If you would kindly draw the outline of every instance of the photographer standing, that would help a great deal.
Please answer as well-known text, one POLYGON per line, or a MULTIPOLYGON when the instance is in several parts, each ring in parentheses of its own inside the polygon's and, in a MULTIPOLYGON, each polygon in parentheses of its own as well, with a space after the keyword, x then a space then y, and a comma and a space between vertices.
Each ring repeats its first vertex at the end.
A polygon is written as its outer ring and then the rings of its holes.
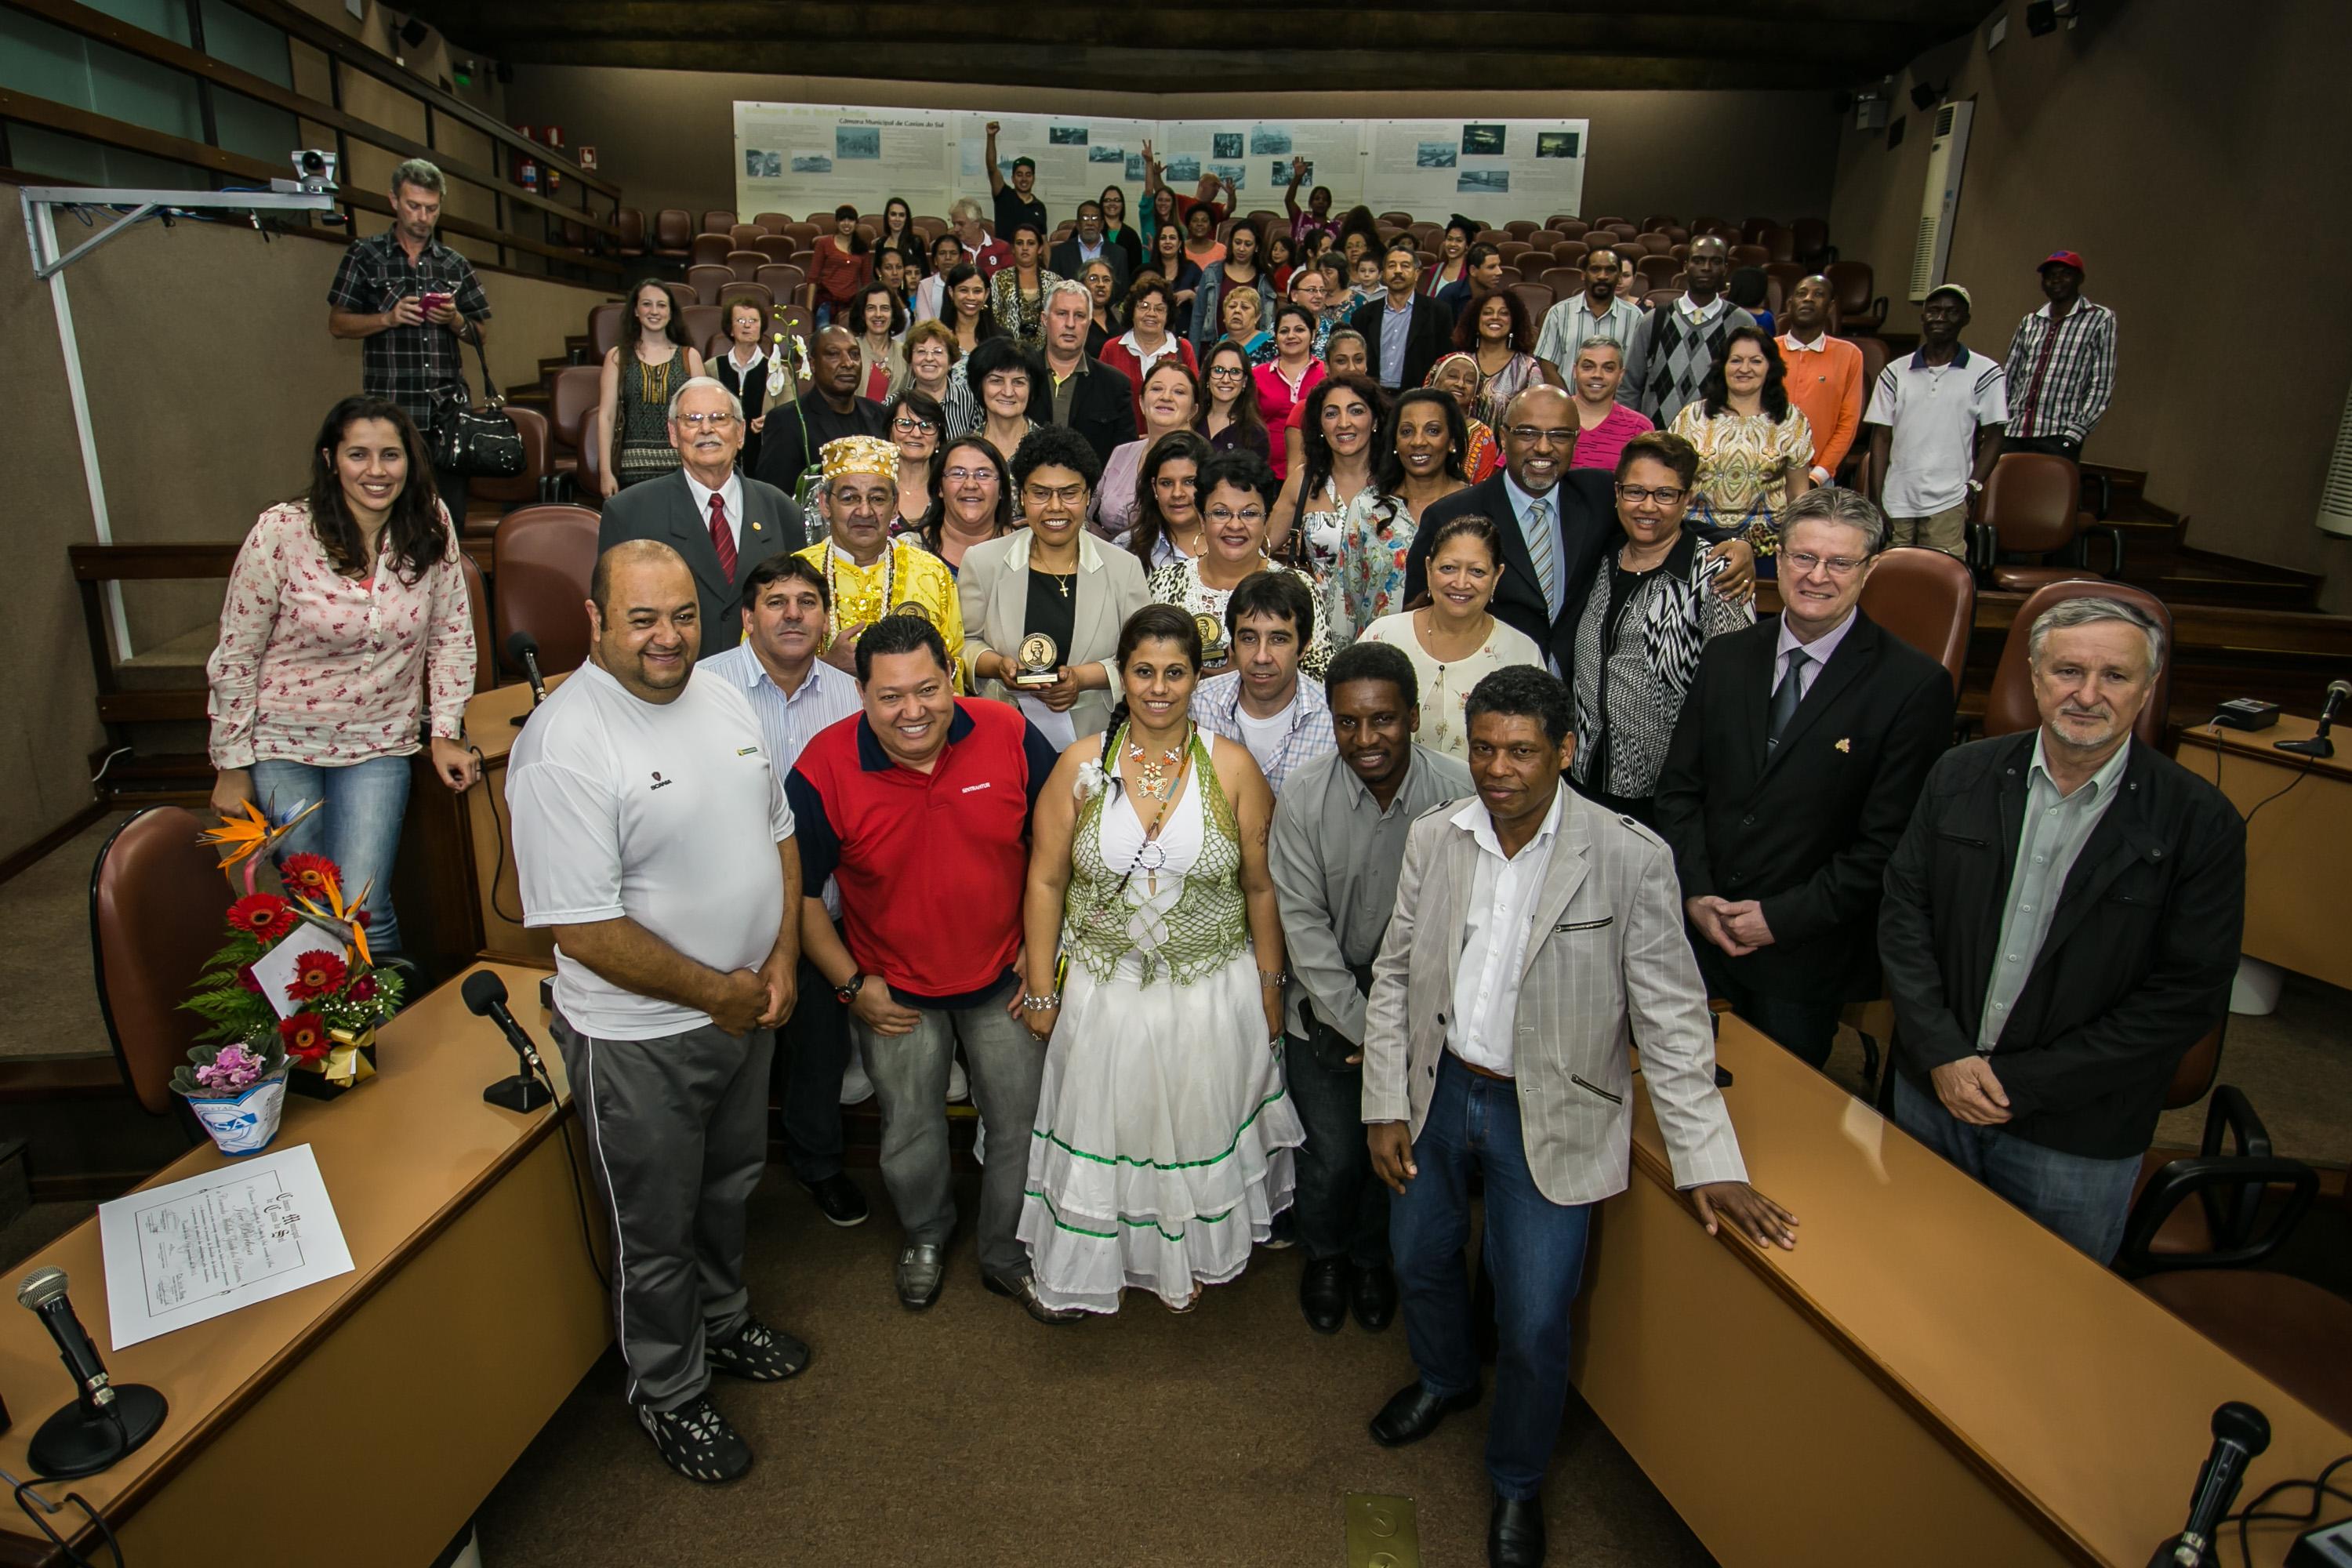
MULTIPOLYGON (((396 404, 425 436, 428 450, 434 447, 437 426, 471 403, 463 371, 464 344, 482 345, 490 309, 467 259, 435 237, 445 193, 445 177, 431 162, 413 158, 399 164, 392 176, 393 224, 383 233, 356 241, 347 249, 328 297, 331 336, 362 341, 362 391, 396 404)), ((467 478, 452 469, 435 468, 436 485, 454 528, 462 530, 466 515, 467 478)))

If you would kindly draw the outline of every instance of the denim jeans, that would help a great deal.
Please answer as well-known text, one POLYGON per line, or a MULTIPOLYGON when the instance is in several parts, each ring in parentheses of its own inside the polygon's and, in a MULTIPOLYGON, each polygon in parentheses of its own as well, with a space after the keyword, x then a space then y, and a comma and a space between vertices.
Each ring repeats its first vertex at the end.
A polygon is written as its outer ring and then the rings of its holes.
POLYGON ((1496 1286, 1498 1347, 1486 1451, 1488 1474, 1497 1495, 1519 1500, 1538 1498, 1562 1419, 1569 1383, 1570 1310, 1580 1287, 1590 1217, 1590 1206, 1555 1205, 1538 1190, 1526 1161, 1515 1085, 1474 1075, 1449 1054, 1443 1058, 1427 1118, 1413 1150, 1418 1173, 1391 1206, 1392 1251, 1408 1342, 1425 1390, 1441 1398, 1474 1390, 1480 1382, 1470 1287, 1463 1258, 1470 1222, 1469 1177, 1475 1168, 1484 1173, 1485 1225, 1482 1252, 1496 1286))
POLYGON ((279 842, 278 855, 307 853, 325 855, 341 868, 347 899, 365 888, 369 946, 379 961, 403 951, 389 888, 396 858, 414 758, 406 755, 380 757, 343 766, 321 766, 276 760, 257 761, 251 770, 255 796, 272 821, 280 821, 309 802, 325 803, 279 842))
POLYGON ((2141 1161, 2136 1156, 2102 1160, 2038 1146, 1999 1127, 1977 1126, 1958 1121, 1931 1092, 1922 1091, 1898 1071, 1893 1100, 1894 1120, 1906 1131, 2102 1265, 2111 1263, 2123 1237, 2141 1161))
POLYGON ((1333 1070, 1318 1063, 1311 1041, 1291 1034, 1284 1059, 1287 1087, 1307 1136, 1296 1155, 1296 1196, 1292 1210, 1297 1237, 1313 1261, 1345 1257, 1357 1268, 1384 1267, 1388 1262, 1389 1192, 1373 1174, 1361 1112, 1362 1077, 1360 1065, 1333 1070))

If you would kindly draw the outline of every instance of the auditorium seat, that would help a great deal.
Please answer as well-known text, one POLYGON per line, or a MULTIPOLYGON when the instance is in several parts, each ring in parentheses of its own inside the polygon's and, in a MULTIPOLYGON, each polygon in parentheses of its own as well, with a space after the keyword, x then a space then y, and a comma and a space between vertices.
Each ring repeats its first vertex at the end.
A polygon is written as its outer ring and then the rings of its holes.
POLYGON ((1391 210, 1377 214, 1377 221, 1400 226, 1411 226, 1414 221, 1413 215, 1409 212, 1391 210))
POLYGON ((1542 281, 1511 281, 1507 286, 1511 293, 1517 298, 1528 316, 1530 326, 1539 330, 1541 322, 1555 302, 1554 290, 1542 281))
POLYGON ((1498 270, 1497 277, 1501 287, 1509 288, 1527 281, 1519 268, 1510 266, 1503 266, 1498 270))
POLYGON ((812 226, 819 229, 824 233, 833 233, 835 221, 834 209, 826 208, 808 214, 805 222, 812 226))
POLYGON ((1540 226, 1533 220, 1524 219, 1507 220, 1502 226, 1514 238, 1525 240, 1540 226))
POLYGON ((1516 237, 1507 230, 1488 228, 1476 231, 1472 237, 1472 244, 1481 243, 1499 246, 1503 242, 1516 237))
POLYGON ((775 258, 761 250, 731 250, 726 256, 725 262, 737 280, 748 282, 755 279, 761 267, 771 263, 775 258))
MULTIPOLYGON (((2027 593, 2047 584, 2089 574, 2085 514, 2080 511, 2080 471, 2074 462, 2052 454, 2006 453, 1997 462, 1984 489, 1970 531, 1974 563, 1993 588, 2027 593), (2059 565, 2003 563, 2001 554, 2053 555, 2063 551, 2071 558, 2059 565)), ((2120 575, 2123 548, 2120 531, 2109 527, 2097 530, 2109 540, 2111 559, 2106 576, 2120 575)))
POLYGON ((1670 247, 1666 253, 1679 264, 1686 261, 1691 247, 1687 242, 1678 241, 1670 247))
POLYGON ((1742 243, 1729 247, 1728 258, 1733 268, 1761 268, 1773 258, 1766 247, 1754 243, 1742 243))
POLYGON ((660 285, 670 294, 674 309, 683 317, 684 312, 697 306, 698 302, 693 290, 682 282, 665 282, 660 285))
POLYGON ((1988 692, 1981 731, 1987 738, 2038 727, 2040 721, 2032 695, 2027 649, 2032 622, 2058 602, 2073 597, 2097 596, 2122 601, 2142 610, 2158 623, 2168 656, 2134 727, 2135 736, 2152 748, 2163 747, 2175 638, 2172 618, 2164 603, 2147 591, 2129 584, 2088 579, 2077 579, 2050 584, 2032 593, 2017 609, 2005 639, 1988 692))
POLYGON ((796 249, 808 249, 813 247, 814 240, 822 234, 830 231, 814 223, 796 222, 787 225, 782 232, 785 237, 792 239, 796 249))
POLYGON ((1784 300, 1793 293, 1795 288, 1807 274, 1803 267, 1796 262, 1786 260, 1775 260, 1766 265, 1763 269, 1768 278, 1779 283, 1784 300))
MULTIPOLYGON (((683 262, 691 258, 695 235, 689 215, 684 209, 664 208, 655 215, 652 235, 651 254, 657 258, 683 262)), ((723 235, 717 237, 720 247, 720 256, 710 258, 715 260, 724 256, 725 241, 723 235)))
POLYGON ((461 577, 466 588, 469 620, 474 632, 476 650, 475 691, 488 691, 498 684, 498 672, 492 646, 493 635, 489 596, 483 574, 471 553, 461 551, 457 557, 461 577))
POLYGON ((736 280, 736 274, 732 267, 698 263, 688 267, 685 279, 695 291, 698 303, 717 304, 720 288, 736 280))
POLYGON ((759 268, 754 280, 770 289, 772 299, 780 302, 796 300, 807 281, 806 273, 799 267, 783 263, 768 263, 759 268))
POLYGON ((698 229, 699 233, 728 235, 737 222, 736 214, 727 211, 709 210, 702 213, 698 229))
POLYGON ((1914 545, 1884 550, 1873 565, 1861 595, 1861 607, 1875 624, 1946 667, 1957 698, 1960 689, 1976 602, 1976 584, 1964 563, 1940 551, 1914 545))
POLYGON ((1588 221, 1592 228, 1613 229, 1615 226, 1625 224, 1626 220, 1620 216, 1604 216, 1588 221))
POLYGON ((1794 261, 1796 254, 1793 230, 1786 226, 1776 226, 1765 233, 1759 242, 1767 250, 1769 263, 1790 263, 1794 261))
POLYGON ((912 223, 935 237, 949 231, 953 226, 946 216, 919 215, 912 217, 912 223))
MULTIPOLYGON (((1615 251, 1623 264, 1632 264, 1653 253, 1650 242, 1639 236, 1626 237, 1606 235, 1610 248, 1615 251)), ((1656 254, 1664 254, 1667 247, 1660 247, 1656 254)))
POLYGON ((1826 221, 1817 217, 1798 217, 1789 225, 1793 237, 1795 259, 1806 263, 1827 247, 1829 232, 1826 221))
POLYGON ((598 513, 582 505, 549 504, 520 508, 503 519, 492 542, 495 638, 502 665, 507 646, 516 630, 527 632, 539 643, 538 663, 543 676, 575 669, 587 659, 590 634, 585 607, 597 553, 598 513))
POLYGON ((1874 272, 1867 261, 1842 260, 1829 264, 1823 272, 1832 289, 1834 331, 1848 338, 1876 333, 1886 317, 1887 300, 1874 292, 1874 272))
POLYGON ((622 207, 615 213, 615 226, 619 232, 615 244, 615 254, 625 259, 635 259, 646 255, 646 221, 643 210, 633 207, 622 207))
MULTIPOLYGON (((470 499, 489 501, 502 506, 544 499, 545 482, 551 471, 549 419, 536 408, 507 403, 500 410, 516 428, 521 439, 524 460, 522 472, 509 479, 473 478, 467 482, 470 499)), ((470 535, 484 533, 495 527, 495 519, 478 525, 468 517, 463 531, 470 535)))
POLYGON ((1548 252, 1555 246, 1567 240, 1568 237, 1559 231, 1547 228, 1538 228, 1526 237, 1528 243, 1537 250, 1548 252))
POLYGON ((715 301, 711 301, 719 310, 720 323, 719 334, 723 340, 728 334, 726 321, 731 307, 739 300, 749 300, 760 307, 763 320, 772 317, 776 304, 776 297, 767 285, 752 280, 735 280, 721 288, 715 301))
MULTIPOLYGON (((574 454, 571 457, 556 454, 551 459, 551 471, 561 481, 572 479, 575 489, 584 447, 593 444, 592 434, 601 395, 601 363, 563 367, 551 379, 548 420, 551 437, 574 454)), ((564 486, 561 483, 551 488, 561 492, 564 486)))
POLYGON ((1743 242, 1753 245, 1759 243, 1762 236, 1770 229, 1778 226, 1778 220, 1769 216, 1750 216, 1745 219, 1739 227, 1743 242))
POLYGON ((605 302, 592 308, 589 316, 588 326, 592 355, 598 362, 617 344, 625 307, 618 302, 605 302))
POLYGON ((1550 289, 1557 300, 1569 298, 1582 291, 1586 286, 1586 275, 1580 268, 1553 267, 1540 272, 1537 280, 1550 289))
POLYGON ((1520 258, 1529 254, 1535 248, 1528 242, 1515 239, 1499 242, 1496 247, 1500 258, 1507 268, 1521 266, 1520 258))
MULTIPOLYGON (((2259 1260, 2251 1257, 2222 1262, 2212 1254, 2242 1251, 2252 1242, 2264 1185, 2235 1186, 2211 1181, 2218 1170, 2183 1169, 2176 1151, 2150 1149, 2141 1157, 2124 1241, 2115 1267, 2130 1279, 2173 1267, 2235 1267, 2259 1260)), ((2229 1018, 2225 1017, 2194 1044, 2178 1064, 2162 1102, 2166 1111, 2183 1109, 2213 1093, 2195 1162, 2267 1160, 2273 1152, 2268 1132, 2245 1094, 2232 1085, 2213 1085, 2229 1018)))
POLYGON ((2168 1270, 2138 1281, 2138 1289, 2341 1429, 2352 1429, 2352 1301, 2298 1278, 2264 1269, 2168 1270))
POLYGON ((1666 232, 1676 226, 1677 220, 1672 216, 1661 214, 1652 216, 1643 220, 1642 226, 1645 231, 1666 232))
POLYGON ((182 1005, 221 944, 233 888, 219 868, 215 850, 196 842, 206 825, 184 806, 165 805, 141 811, 113 830, 98 854, 89 891, 91 952, 100 1016, 124 1082, 150 1115, 168 1115, 176 1101, 168 1081, 209 1024, 182 1005))
MULTIPOLYGON (((688 343, 698 342, 715 333, 723 333, 725 329, 725 313, 718 305, 688 304, 681 309, 679 314, 681 329, 688 343)), ((730 286, 757 289, 758 285, 746 283, 730 286)))
POLYGON ((770 212, 755 215, 753 224, 762 233, 768 235, 782 235, 789 226, 791 221, 784 214, 770 212))
POLYGON ((1645 255, 1636 259, 1627 258, 1629 262, 1649 284, 1653 289, 1672 287, 1674 278, 1681 271, 1681 263, 1670 256, 1651 256, 1645 255))
POLYGON ((1727 228, 1737 236, 1737 227, 1719 216, 1701 216, 1693 219, 1690 227, 1694 235, 1710 233, 1727 228))
POLYGON ((1642 303, 1648 309, 1654 309, 1663 306, 1670 306, 1683 295, 1683 289, 1678 285, 1668 287, 1655 287, 1648 289, 1642 296, 1642 303))
POLYGON ((728 258, 732 247, 726 235, 698 234, 691 237, 687 258, 691 265, 729 265, 728 258))
POLYGON ((1581 219, 1555 217, 1549 222, 1547 226, 1570 239, 1585 239, 1591 226, 1581 219))
POLYGON ((1628 239, 1636 237, 1639 232, 1635 226, 1624 220, 1619 219, 1600 224, 1594 226, 1605 229, 1619 239, 1628 239))
POLYGON ((736 223, 727 231, 731 247, 737 250, 753 248, 755 242, 766 232, 754 224, 736 223))
POLYGON ((761 257, 762 264, 787 264, 799 247, 796 241, 786 236, 761 234, 751 246, 751 250, 761 257))
POLYGON ((1633 237, 1640 241, 1648 252, 1660 254, 1670 253, 1675 243, 1670 234, 1655 230, 1645 230, 1633 237))
POLYGON ((1554 244, 1550 249, 1555 262, 1560 265, 1580 268, 1591 247, 1582 239, 1564 239, 1554 244))

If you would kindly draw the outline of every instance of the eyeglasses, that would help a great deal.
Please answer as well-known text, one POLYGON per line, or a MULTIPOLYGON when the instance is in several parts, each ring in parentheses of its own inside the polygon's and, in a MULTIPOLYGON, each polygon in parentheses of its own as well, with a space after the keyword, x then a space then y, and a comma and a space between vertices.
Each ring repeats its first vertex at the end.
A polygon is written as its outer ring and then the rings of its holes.
POLYGON ((1799 574, 1808 574, 1817 569, 1826 570, 1832 576, 1843 578, 1850 575, 1865 563, 1863 558, 1846 557, 1825 557, 1808 552, 1782 552, 1780 559, 1799 574))
POLYGON ((908 414, 901 414, 894 418, 892 426, 894 430, 911 433, 939 429, 938 426, 918 416, 908 414))
POLYGON ((682 414, 677 416, 677 423, 691 430, 712 429, 723 429, 734 424, 737 416, 730 412, 682 414))
POLYGON ((994 482, 998 476, 993 468, 952 467, 945 469, 942 475, 943 479, 950 483, 994 482))
POLYGON ((1087 499, 1087 488, 1083 483, 1055 488, 1032 484, 1024 488, 1024 498, 1029 509, 1041 509, 1049 504, 1057 503, 1066 508, 1083 507, 1087 499))
POLYGON ((1638 486, 1619 485, 1615 489, 1617 496, 1627 504, 1637 507, 1653 502, 1661 507, 1672 507, 1680 502, 1689 492, 1686 489, 1671 487, 1649 489, 1638 486))
POLYGON ((1512 439, 1525 445, 1531 446, 1548 443, 1558 446, 1571 445, 1578 434, 1576 427, 1541 428, 1530 426, 1511 426, 1507 433, 1512 439))
POLYGON ((1222 507, 1209 509, 1205 514, 1210 522, 1221 524, 1239 521, 1246 525, 1255 526, 1266 521, 1266 512, 1262 509, 1255 508, 1235 511, 1222 507))
POLYGON ((1244 376, 1246 371, 1242 367, 1228 365, 1216 365, 1211 367, 1206 374, 1211 378, 1238 378, 1244 376))

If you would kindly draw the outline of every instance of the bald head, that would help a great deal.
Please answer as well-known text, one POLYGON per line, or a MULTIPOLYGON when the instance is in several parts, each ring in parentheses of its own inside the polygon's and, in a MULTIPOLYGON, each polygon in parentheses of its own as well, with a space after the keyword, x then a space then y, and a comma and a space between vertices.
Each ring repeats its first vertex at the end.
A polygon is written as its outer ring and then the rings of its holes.
POLYGON ((698 590, 688 564, 674 548, 659 541, 635 540, 614 544, 599 557, 592 574, 589 607, 594 662, 639 700, 658 704, 673 701, 691 673, 700 645, 698 590))
POLYGON ((1801 341, 1810 342, 1818 332, 1827 329, 1834 290, 1825 277, 1817 274, 1800 279, 1789 297, 1787 313, 1791 330, 1801 341))
POLYGON ((1579 425, 1569 394, 1560 389, 1537 384, 1519 393, 1507 406, 1504 435, 1505 463, 1512 479, 1529 496, 1548 496, 1569 468, 1579 425))
POLYGON ((691 584, 690 571, 677 551, 666 542, 653 540, 630 540, 618 542, 600 555, 593 567, 589 601, 600 615, 610 617, 614 613, 615 589, 622 591, 625 603, 643 589, 663 585, 661 573, 671 569, 691 584))
POLYGON ((1725 243, 1718 236, 1700 236, 1693 240, 1684 264, 1685 289, 1694 301, 1704 304, 1721 291, 1728 276, 1728 251, 1725 243))
POLYGON ((856 338, 847 328, 836 323, 819 330, 812 343, 814 385, 839 411, 847 412, 853 401, 857 382, 859 359, 856 338))

